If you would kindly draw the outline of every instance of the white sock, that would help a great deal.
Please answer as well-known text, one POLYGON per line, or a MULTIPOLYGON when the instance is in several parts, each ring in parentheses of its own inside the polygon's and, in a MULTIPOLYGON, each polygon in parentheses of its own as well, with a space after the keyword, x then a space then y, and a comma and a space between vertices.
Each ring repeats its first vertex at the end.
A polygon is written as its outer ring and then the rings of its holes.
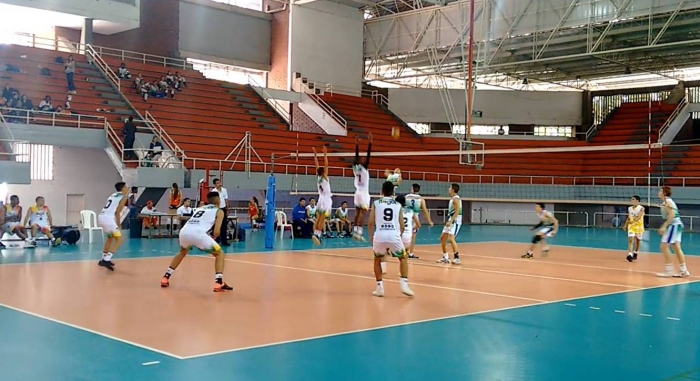
POLYGON ((216 273, 215 276, 215 280, 222 279, 223 279, 223 274, 221 273, 216 273))
POLYGON ((320 230, 314 230, 314 235, 319 236, 323 235, 322 234, 322 231, 320 230))
POLYGON ((166 274, 171 275, 175 272, 175 269, 173 269, 169 267, 166 271, 166 274))
POLYGON ((361 236, 363 233, 363 229, 360 225, 360 227, 358 227, 358 232, 361 236))
POLYGON ((377 286, 379 289, 383 289, 383 282, 384 281, 380 280, 378 281, 377 282, 377 286))
POLYGON ((108 262, 111 261, 113 254, 109 252, 107 253, 103 253, 103 260, 108 262))
POLYGON ((631 252, 629 252, 628 255, 631 256, 634 254, 631 252))
POLYGON ((408 281, 407 278, 404 277, 400 277, 400 285, 402 286, 406 286, 408 285, 408 281))
POLYGON ((673 273, 674 271, 674 265, 672 264, 666 264, 665 267, 665 272, 668 273, 673 273))
POLYGON ((687 272, 687 268, 685 263, 681 263, 683 264, 680 264, 680 272, 687 272))
POLYGON ((382 272, 385 273, 387 270, 387 266, 386 262, 382 262, 380 263, 382 272))
POLYGON ((447 253, 443 253, 443 258, 445 259, 449 259, 449 254, 447 253))

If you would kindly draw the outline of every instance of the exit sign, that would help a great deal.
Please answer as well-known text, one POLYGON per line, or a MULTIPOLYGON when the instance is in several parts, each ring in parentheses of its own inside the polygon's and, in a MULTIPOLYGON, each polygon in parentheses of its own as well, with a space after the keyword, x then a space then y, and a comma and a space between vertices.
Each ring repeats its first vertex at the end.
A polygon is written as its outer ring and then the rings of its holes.
POLYGON ((473 110, 472 113, 472 117, 481 118, 483 116, 483 112, 481 111, 473 110))

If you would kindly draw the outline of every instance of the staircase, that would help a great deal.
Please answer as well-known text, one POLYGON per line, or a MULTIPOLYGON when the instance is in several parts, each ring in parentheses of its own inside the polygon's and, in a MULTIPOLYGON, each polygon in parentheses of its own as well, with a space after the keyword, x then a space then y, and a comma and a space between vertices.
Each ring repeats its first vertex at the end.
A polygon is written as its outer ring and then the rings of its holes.
POLYGON ((666 104, 662 102, 653 102, 650 111, 649 102, 635 102, 633 103, 624 103, 615 111, 613 111, 605 123, 599 126, 597 133, 591 140, 593 143, 614 144, 633 144, 646 143, 650 137, 649 124, 650 119, 649 114, 651 110, 651 131, 652 143, 657 141, 659 130, 673 112, 677 105, 673 104, 666 104))

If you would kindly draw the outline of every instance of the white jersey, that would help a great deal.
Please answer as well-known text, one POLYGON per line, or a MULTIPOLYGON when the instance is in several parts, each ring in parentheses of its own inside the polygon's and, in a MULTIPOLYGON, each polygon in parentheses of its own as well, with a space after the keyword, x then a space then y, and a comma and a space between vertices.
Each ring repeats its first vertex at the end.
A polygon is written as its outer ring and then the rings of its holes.
POLYGON ((120 203, 125 196, 121 192, 117 192, 109 196, 105 205, 101 211, 99 215, 114 216, 117 214, 117 209, 120 203))
POLYGON ((345 219, 347 218, 349 209, 346 208, 344 211, 342 208, 338 208, 337 210, 338 214, 339 217, 345 219))
POLYGON ((406 235, 413 234, 414 226, 413 216, 415 215, 409 203, 407 206, 403 208, 404 228, 404 235, 406 235))
POLYGON ((316 217, 317 211, 317 206, 315 206, 307 205, 306 208, 308 217, 312 218, 316 217))
POLYGON ((411 207, 410 208, 415 214, 419 214, 422 209, 422 206, 424 201, 420 195, 418 194, 409 194, 404 197, 406 197, 407 207, 411 207))
POLYGON ((354 181, 354 185, 356 189, 356 192, 369 192, 369 182, 370 176, 368 170, 362 165, 353 165, 354 181))
POLYGON ((553 222, 551 221, 552 215, 549 211, 543 209, 542 211, 537 214, 538 217, 543 224, 543 226, 552 226, 553 222))
POLYGON ((326 198, 331 198, 332 194, 331 191, 331 187, 328 178, 327 178, 320 176, 318 178, 318 185, 319 199, 326 198))
POLYGON ((49 210, 47 206, 43 206, 39 209, 36 205, 29 208, 30 218, 30 224, 33 225, 35 224, 40 225, 48 225, 48 212, 49 210))
POLYGON ((192 217, 188 220, 181 230, 181 234, 202 234, 206 235, 215 225, 217 212, 220 210, 217 205, 206 205, 202 207, 194 209, 192 217))
POLYGON ((401 209, 401 205, 392 198, 384 197, 374 202, 375 229, 374 236, 375 241, 387 242, 400 241, 401 239, 401 234, 399 217, 401 209))
MULTIPOLYGON (((670 208, 672 210, 673 216, 672 224, 675 225, 683 225, 678 208, 675 202, 675 201, 670 198, 666 198, 662 206, 666 206, 670 208)), ((665 208, 661 208, 661 213, 663 218, 666 219, 668 216, 665 208)))

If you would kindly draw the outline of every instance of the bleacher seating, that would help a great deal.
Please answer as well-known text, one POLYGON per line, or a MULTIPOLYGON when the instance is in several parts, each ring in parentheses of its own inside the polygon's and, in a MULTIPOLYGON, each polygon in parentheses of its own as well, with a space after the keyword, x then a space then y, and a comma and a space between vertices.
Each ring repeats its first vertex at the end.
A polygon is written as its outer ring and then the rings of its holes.
POLYGON ((623 103, 620 107, 613 111, 612 115, 602 124, 592 140, 594 143, 617 144, 642 143, 647 142, 649 134, 649 113, 651 112, 652 137, 658 136, 659 129, 673 112, 677 105, 675 104, 669 104, 658 102, 652 102, 651 109, 648 102, 623 103))
MULTIPOLYGON (((371 132, 374 136, 373 150, 386 152, 459 150, 457 142, 451 139, 420 136, 371 99, 338 94, 325 94, 322 98, 348 121, 348 136, 333 136, 292 132, 284 122, 251 87, 207 79, 199 72, 134 61, 125 61, 133 76, 141 72, 146 80, 153 81, 169 70, 181 72, 187 79, 188 86, 171 99, 150 99, 146 102, 133 90, 131 81, 122 81, 122 91, 140 113, 149 111, 189 158, 198 158, 197 168, 209 167, 216 168, 248 131, 252 133, 254 147, 264 162, 269 162, 273 152, 278 157, 276 165, 313 165, 312 159, 279 158, 297 151, 307 153, 326 145, 330 152, 353 152, 355 134, 364 137, 371 132), (395 140, 389 135, 393 126, 402 127, 400 140, 395 140)), ((475 175, 461 180, 466 182, 527 183, 551 184, 551 177, 597 177, 595 184, 605 184, 599 177, 646 177, 648 173, 647 152, 629 151, 580 153, 573 152, 488 155, 484 168, 460 165, 458 156, 372 157, 371 170, 400 168, 405 172, 425 172, 412 179, 446 181, 445 173, 475 175)), ((66 99, 66 86, 62 65, 54 63, 55 57, 68 55, 52 51, 14 46, 0 48, 0 61, 18 66, 26 73, 2 73, 8 83, 30 96, 36 105, 46 93, 58 101, 66 99), (39 66, 50 68, 52 77, 39 76, 39 66)), ((78 94, 73 96, 72 111, 82 114, 99 115, 108 118, 118 133, 121 128, 121 121, 130 111, 126 105, 107 91, 109 86, 99 72, 87 63, 85 57, 75 54, 78 65, 76 80, 78 94)), ((700 148, 665 148, 663 162, 659 151, 652 158, 652 172, 657 176, 663 170, 664 176, 693 176, 700 167, 700 148)), ((486 149, 560 147, 581 147, 590 143, 574 141, 483 139, 486 149)), ((615 125, 605 125, 593 144, 616 144, 634 142, 633 135, 638 127, 620 128, 617 134, 615 125)), ((331 167, 349 168, 352 159, 331 157, 331 167)), ((103 57, 114 70, 122 63, 119 59, 103 57)), ((670 113, 674 106, 658 105, 658 113, 670 113)), ((313 170, 292 168, 287 172, 312 174, 313 170)), ((626 112, 621 112, 618 120, 632 123, 626 112)), ((263 171, 263 165, 252 165, 252 171, 263 171)), ((331 169, 331 175, 342 175, 342 169, 331 169)), ((234 165, 234 170, 243 170, 243 162, 234 165)), ((586 184, 586 179, 578 179, 576 184, 586 184)), ((657 115, 657 123, 663 123, 662 116, 657 115)), ((625 184, 625 180, 617 179, 615 184, 625 184)), ((191 168, 194 162, 187 160, 186 165, 191 168)), ((556 184, 565 184, 568 180, 562 179, 556 184)), ((232 168, 228 163, 223 169, 232 168)), ((611 120, 618 119, 618 113, 611 120)))

